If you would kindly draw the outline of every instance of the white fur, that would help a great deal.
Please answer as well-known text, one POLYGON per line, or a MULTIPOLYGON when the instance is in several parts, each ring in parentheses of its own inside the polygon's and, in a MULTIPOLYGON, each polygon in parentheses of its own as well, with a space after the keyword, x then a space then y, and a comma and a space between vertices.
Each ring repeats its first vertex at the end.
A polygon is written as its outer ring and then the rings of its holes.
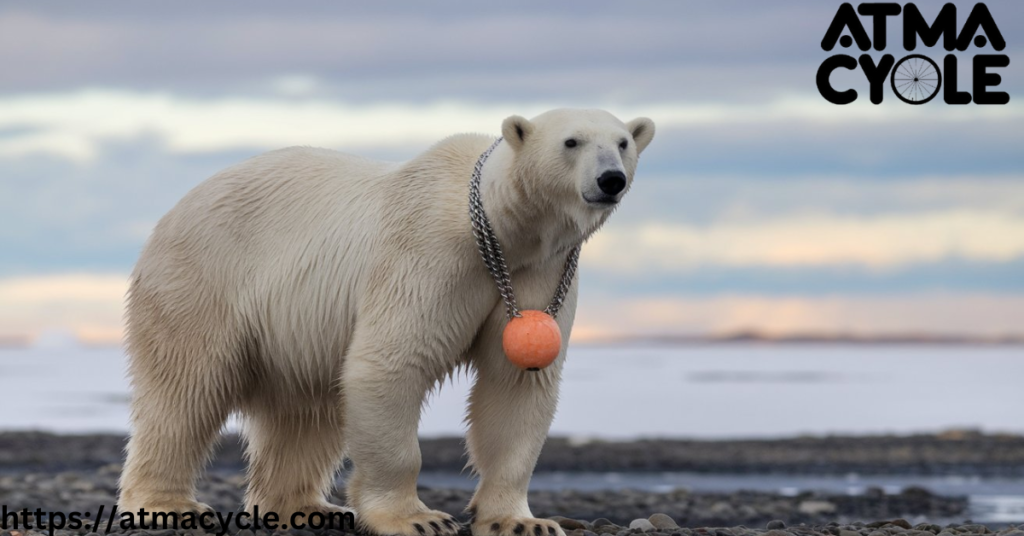
MULTIPOLYGON (((555 411, 565 346, 554 364, 540 372, 523 372, 507 362, 499 344, 505 313, 493 281, 480 260, 468 217, 468 185, 473 164, 494 138, 460 134, 446 139, 404 164, 380 163, 323 149, 291 148, 270 152, 223 171, 198 186, 159 222, 133 273, 128 303, 128 347, 133 388, 133 430, 121 484, 121 510, 183 511, 207 508, 194 500, 194 483, 227 415, 238 411, 244 418, 250 464, 246 508, 280 512, 336 510, 324 499, 345 454, 355 463, 347 495, 362 527, 378 533, 418 536, 417 523, 428 533, 453 534, 448 515, 427 509, 415 494, 420 458, 416 431, 425 394, 460 365, 477 372, 467 415, 469 455, 481 481, 470 506, 475 514, 474 533, 511 535, 518 524, 562 535, 554 522, 533 519, 525 498, 530 477, 555 411)), ((625 124, 603 111, 555 110, 528 121, 515 115, 503 123, 504 139, 485 166, 482 178, 484 205, 505 252, 520 306, 542 310, 554 293, 568 250, 599 228, 612 210, 583 200, 602 171, 615 166, 632 180, 638 155, 654 136, 653 122, 643 118, 625 124), (573 150, 563 144, 571 136, 580 142, 573 150)), ((557 320, 568 342, 576 304, 575 283, 557 320)))

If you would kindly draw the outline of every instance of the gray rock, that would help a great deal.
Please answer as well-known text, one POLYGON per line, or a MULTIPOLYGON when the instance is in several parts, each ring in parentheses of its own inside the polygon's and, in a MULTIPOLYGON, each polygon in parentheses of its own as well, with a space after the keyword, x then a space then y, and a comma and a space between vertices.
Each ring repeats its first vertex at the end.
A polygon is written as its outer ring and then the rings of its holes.
POLYGON ((742 519, 749 519, 754 518, 758 516, 757 510, 749 505, 743 504, 738 507, 736 512, 738 517, 742 519))
POLYGON ((649 520, 642 518, 637 518, 630 523, 629 528, 635 532, 652 532, 656 530, 656 528, 649 520))
POLYGON ((712 516, 727 519, 731 519, 736 517, 736 510, 729 502, 723 501, 718 501, 709 507, 709 512, 712 516))
POLYGON ((594 527, 602 527, 606 526, 619 527, 615 524, 609 520, 605 518, 598 518, 592 522, 594 527))
POLYGON ((679 529, 679 526, 673 518, 663 513, 656 513, 647 518, 655 528, 662 530, 672 530, 679 529))
POLYGON ((817 516, 825 514, 833 514, 836 510, 836 505, 832 502, 820 500, 804 500, 798 506, 798 511, 801 513, 812 516, 817 516))
POLYGON ((771 520, 766 525, 766 529, 771 530, 778 530, 786 528, 786 524, 781 520, 771 520))
POLYGON ((555 516, 547 518, 559 524, 563 529, 567 531, 586 528, 584 524, 577 520, 572 519, 559 516, 555 516))

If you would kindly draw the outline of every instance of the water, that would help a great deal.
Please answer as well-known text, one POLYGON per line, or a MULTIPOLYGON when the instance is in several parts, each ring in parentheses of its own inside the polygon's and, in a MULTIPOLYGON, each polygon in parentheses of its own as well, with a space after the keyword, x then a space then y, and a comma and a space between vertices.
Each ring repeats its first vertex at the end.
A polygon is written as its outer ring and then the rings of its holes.
MULTIPOLYGON (((953 428, 1024 433, 1024 348, 1017 346, 966 347, 960 346, 724 345, 669 347, 640 345, 612 347, 577 346, 571 349, 564 375, 559 412, 551 429, 554 435, 624 439, 643 437, 731 438, 791 436, 801 434, 862 434, 932 432, 953 428)), ((80 348, 66 343, 28 349, 0 349, 0 376, 3 393, 0 404, 0 429, 34 429, 61 432, 125 432, 128 424, 128 391, 122 350, 107 348, 80 348)), ((463 434, 464 401, 471 382, 463 375, 431 398, 422 419, 421 432, 425 437, 463 434)))
MULTIPOLYGON (((1024 432, 1024 347, 775 345, 573 347, 565 371, 559 413, 552 427, 552 434, 617 439, 644 437, 774 437, 825 433, 860 434, 928 432, 964 427, 990 431, 1024 432)), ((0 377, 3 390, 0 429, 34 429, 61 432, 126 432, 128 420, 128 392, 121 349, 81 348, 66 341, 51 341, 33 349, 0 349, 0 377)), ((697 491, 727 492, 744 489, 794 494, 806 490, 856 494, 875 486, 894 494, 909 486, 922 486, 937 493, 970 497, 972 519, 988 523, 1024 523, 1024 480, 962 477, 755 475, 710 475, 679 473, 537 473, 532 482, 532 489, 574 488, 587 490, 632 488, 660 491, 681 487, 697 491)), ((432 397, 423 418, 421 432, 428 437, 461 434, 465 399, 470 383, 464 375, 432 397)), ((423 485, 469 488, 475 484, 465 475, 425 472, 420 479, 423 485)))

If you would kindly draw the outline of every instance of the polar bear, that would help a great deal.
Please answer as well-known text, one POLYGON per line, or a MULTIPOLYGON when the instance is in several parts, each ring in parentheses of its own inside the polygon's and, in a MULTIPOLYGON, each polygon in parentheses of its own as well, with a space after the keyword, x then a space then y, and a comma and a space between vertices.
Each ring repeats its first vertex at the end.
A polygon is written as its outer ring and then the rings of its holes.
MULTIPOLYGON (((476 246, 467 204, 473 166, 495 138, 468 134, 448 137, 406 163, 382 163, 323 149, 301 147, 272 151, 224 170, 197 186, 159 221, 132 274, 127 304, 127 347, 133 392, 132 431, 120 485, 121 511, 185 512, 209 509, 196 501, 194 484, 229 413, 241 414, 247 443, 248 479, 245 509, 279 513, 340 511, 325 500, 345 456, 354 463, 346 494, 360 527, 373 533, 414 536, 455 534, 459 527, 450 515, 429 509, 417 498, 417 478, 421 463, 417 432, 423 398, 446 376, 462 366, 476 371, 469 401, 467 451, 480 482, 469 506, 474 535, 564 534, 555 522, 534 518, 527 503, 527 486, 556 409, 560 376, 576 304, 577 285, 573 282, 557 320, 564 343, 554 364, 538 372, 521 371, 504 357, 500 339, 506 320, 504 304, 476 246)), ((568 252, 600 228, 629 188, 641 153, 654 137, 655 125, 645 117, 624 123, 605 111, 560 109, 532 118, 508 117, 500 127, 503 138, 481 168, 482 203, 504 252, 520 306, 543 309, 558 284, 568 252)))

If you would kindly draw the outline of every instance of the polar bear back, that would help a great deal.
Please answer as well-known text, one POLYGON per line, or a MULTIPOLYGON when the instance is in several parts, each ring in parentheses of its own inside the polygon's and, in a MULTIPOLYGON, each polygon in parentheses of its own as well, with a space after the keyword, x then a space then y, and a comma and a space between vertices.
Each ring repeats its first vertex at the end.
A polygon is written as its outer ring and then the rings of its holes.
POLYGON ((446 139, 407 163, 398 164, 376 161, 324 149, 297 147, 268 152, 218 173, 192 190, 160 221, 137 263, 129 299, 129 323, 137 316, 154 317, 153 313, 137 314, 141 308, 158 309, 165 320, 179 312, 192 323, 181 330, 202 330, 205 326, 220 335, 233 334, 226 347, 256 346, 274 372, 302 378, 323 374, 337 366, 347 347, 361 300, 374 298, 364 295, 368 278, 398 255, 429 255, 441 263, 447 256, 454 265, 467 264, 459 259, 473 248, 466 207, 469 174, 479 152, 494 139, 481 136, 460 136, 446 139))

